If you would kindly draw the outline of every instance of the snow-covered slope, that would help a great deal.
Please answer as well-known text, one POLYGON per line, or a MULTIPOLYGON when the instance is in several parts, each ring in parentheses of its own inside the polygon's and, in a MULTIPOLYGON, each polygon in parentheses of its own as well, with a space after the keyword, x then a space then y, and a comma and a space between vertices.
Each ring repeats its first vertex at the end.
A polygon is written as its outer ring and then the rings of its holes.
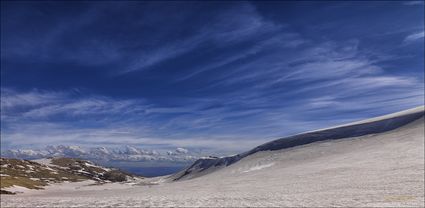
POLYGON ((173 180, 178 180, 189 179, 201 176, 230 165, 248 156, 261 151, 271 151, 284 149, 326 140, 333 140, 356 137, 389 131, 400 127, 418 119, 424 116, 424 106, 419 107, 399 112, 383 116, 352 123, 331 128, 314 131, 283 138, 266 143, 244 153, 227 157, 213 158, 215 157, 203 158, 196 161, 188 168, 170 177, 173 180))
MULTIPOLYGON (((340 127, 327 129, 323 131, 307 132, 306 135, 315 135, 320 141, 289 147, 283 146, 289 144, 278 140, 271 142, 249 151, 236 161, 226 160, 218 158, 205 158, 191 167, 208 167, 202 171, 192 172, 182 177, 189 180, 166 181, 166 177, 144 179, 143 184, 116 187, 106 186, 95 186, 63 187, 72 183, 13 196, 2 196, 1 206, 8 207, 69 207, 73 206, 86 207, 240 207, 406 207, 423 207, 424 203, 424 118, 423 107, 391 116, 360 123, 355 128, 350 124, 342 133, 340 127), (329 135, 336 136, 327 139, 316 135, 329 135), (218 160, 232 165, 216 165, 218 160), (270 148, 274 143, 283 148, 278 149, 270 148), (336 137, 341 135, 348 138, 336 137), (210 174, 203 174, 204 170, 210 174)), ((304 139, 301 134, 293 137, 304 139)))

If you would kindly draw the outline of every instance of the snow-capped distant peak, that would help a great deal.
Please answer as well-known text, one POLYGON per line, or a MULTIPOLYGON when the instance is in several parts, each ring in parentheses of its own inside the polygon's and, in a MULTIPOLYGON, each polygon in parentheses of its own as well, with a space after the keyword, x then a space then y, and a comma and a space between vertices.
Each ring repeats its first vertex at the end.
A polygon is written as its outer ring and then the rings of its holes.
POLYGON ((75 145, 71 146, 59 145, 56 146, 50 145, 41 150, 31 149, 27 149, 7 150, 2 152, 2 156, 11 158, 26 159, 36 159, 52 157, 64 157, 79 158, 98 161, 153 161, 157 160, 164 161, 182 162, 193 161, 197 159, 201 156, 199 153, 190 153, 187 149, 180 147, 172 151, 161 152, 156 150, 145 150, 135 146, 127 145, 121 148, 110 149, 105 147, 94 147, 86 149, 75 145))
POLYGON ((181 153, 184 154, 188 153, 188 150, 180 147, 175 150, 177 153, 181 153))

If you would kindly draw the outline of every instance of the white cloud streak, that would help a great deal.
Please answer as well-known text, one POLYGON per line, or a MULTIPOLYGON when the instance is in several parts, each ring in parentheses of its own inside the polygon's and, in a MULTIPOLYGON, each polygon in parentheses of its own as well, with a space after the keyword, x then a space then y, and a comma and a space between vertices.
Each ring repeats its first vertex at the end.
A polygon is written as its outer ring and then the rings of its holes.
POLYGON ((406 1, 402 3, 407 6, 411 6, 424 5, 424 1, 406 1))
POLYGON ((404 40, 404 43, 411 43, 420 39, 423 39, 424 37, 424 31, 419 32, 408 35, 404 40))

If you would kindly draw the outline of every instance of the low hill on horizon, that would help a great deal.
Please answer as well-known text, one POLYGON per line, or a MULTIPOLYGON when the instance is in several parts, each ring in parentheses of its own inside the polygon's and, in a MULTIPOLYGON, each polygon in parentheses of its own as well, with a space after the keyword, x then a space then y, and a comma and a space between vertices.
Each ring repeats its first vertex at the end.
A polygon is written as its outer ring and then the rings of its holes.
POLYGON ((43 187, 53 183, 70 182, 76 182, 88 180, 92 180, 98 183, 121 182, 131 181, 139 177, 123 172, 117 169, 103 167, 86 160, 70 158, 51 158, 35 160, 25 160, 5 158, 0 158, 0 165, 1 189, 3 194, 13 194, 13 192, 4 190, 5 188, 22 187, 30 189, 43 189, 43 187))

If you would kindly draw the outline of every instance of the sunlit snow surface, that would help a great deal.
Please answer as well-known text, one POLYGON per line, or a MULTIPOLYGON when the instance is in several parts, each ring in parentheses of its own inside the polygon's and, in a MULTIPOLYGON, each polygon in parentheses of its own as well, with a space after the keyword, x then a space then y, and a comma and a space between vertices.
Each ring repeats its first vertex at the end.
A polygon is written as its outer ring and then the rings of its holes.
POLYGON ((244 157, 231 165, 208 170, 208 174, 186 180, 172 181, 173 177, 163 177, 143 180, 136 184, 113 184, 93 186, 88 182, 53 185, 42 191, 28 191, 22 194, 11 196, 2 195, 1 207, 18 206, 33 207, 37 206, 56 207, 82 206, 80 207, 107 206, 139 207, 150 206, 204 206, 208 207, 227 206, 261 206, 265 207, 278 206, 358 206, 362 207, 379 206, 424 206, 424 125, 423 108, 395 115, 396 117, 421 112, 420 118, 389 131, 350 138, 334 140, 326 140, 274 151, 259 151, 244 157))

